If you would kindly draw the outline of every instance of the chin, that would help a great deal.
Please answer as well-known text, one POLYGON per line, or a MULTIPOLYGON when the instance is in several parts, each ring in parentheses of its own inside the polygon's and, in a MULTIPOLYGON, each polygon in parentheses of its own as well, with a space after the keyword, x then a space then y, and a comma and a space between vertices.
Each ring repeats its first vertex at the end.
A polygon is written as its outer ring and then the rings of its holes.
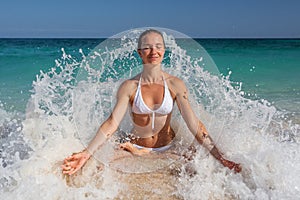
POLYGON ((156 60, 154 61, 149 61, 148 64, 155 65, 161 64, 161 61, 160 60, 156 60))
POLYGON ((147 65, 154 66, 160 65, 162 63, 158 62, 150 62, 152 63, 147 63, 147 65))

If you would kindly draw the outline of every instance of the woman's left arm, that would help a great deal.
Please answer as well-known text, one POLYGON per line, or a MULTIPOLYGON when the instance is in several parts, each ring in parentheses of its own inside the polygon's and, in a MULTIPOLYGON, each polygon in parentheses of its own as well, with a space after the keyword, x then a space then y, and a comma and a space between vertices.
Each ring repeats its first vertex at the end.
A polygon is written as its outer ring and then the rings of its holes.
POLYGON ((241 172, 241 167, 240 165, 228 160, 224 159, 222 155, 217 148, 212 139, 209 135, 204 125, 198 118, 195 114, 189 102, 188 95, 188 91, 183 81, 177 78, 174 81, 173 85, 174 89, 173 89, 176 95, 176 102, 181 114, 187 125, 189 129, 195 137, 198 142, 202 145, 218 160, 225 166, 231 169, 233 169, 237 172, 241 172))
POLYGON ((182 116, 192 134, 194 135, 198 142, 206 147, 209 151, 213 148, 214 144, 205 143, 205 141, 204 140, 208 138, 208 133, 204 125, 198 118, 191 107, 188 97, 188 92, 186 87, 183 81, 177 78, 174 82, 174 88, 173 90, 176 95, 176 102, 182 116))

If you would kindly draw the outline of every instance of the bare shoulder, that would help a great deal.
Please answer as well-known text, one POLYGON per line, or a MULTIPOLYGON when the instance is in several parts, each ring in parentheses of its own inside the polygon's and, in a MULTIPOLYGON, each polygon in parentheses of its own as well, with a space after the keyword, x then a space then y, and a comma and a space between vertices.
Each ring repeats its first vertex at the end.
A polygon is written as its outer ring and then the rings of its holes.
POLYGON ((132 77, 134 78, 128 79, 122 82, 120 86, 119 85, 118 95, 122 95, 131 96, 134 91, 136 90, 138 83, 138 79, 136 77, 132 77))
POLYGON ((168 84, 169 89, 175 94, 177 95, 177 94, 181 93, 186 92, 187 89, 185 84, 183 80, 175 76, 165 73, 165 78, 168 84))

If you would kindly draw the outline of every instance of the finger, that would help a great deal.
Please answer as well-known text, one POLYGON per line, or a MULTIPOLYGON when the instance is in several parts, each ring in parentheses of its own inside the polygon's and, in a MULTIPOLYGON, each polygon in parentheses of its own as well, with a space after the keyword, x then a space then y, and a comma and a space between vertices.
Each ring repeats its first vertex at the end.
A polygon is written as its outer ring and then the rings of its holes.
POLYGON ((69 175, 72 175, 76 173, 80 168, 78 165, 77 167, 73 168, 69 171, 69 175))
POLYGON ((70 161, 65 160, 63 164, 65 166, 73 166, 73 164, 75 161, 68 160, 70 161))
POLYGON ((78 169, 77 170, 75 169, 77 168, 71 167, 67 167, 63 170, 63 174, 66 174, 71 175, 75 173, 77 171, 78 169), (76 170, 75 172, 74 170, 75 170, 76 170))
POLYGON ((75 163, 77 164, 73 166, 73 172, 72 170, 71 175, 77 172, 77 171, 83 167, 83 165, 88 161, 86 159, 82 159, 77 163, 75 163))
POLYGON ((69 164, 71 160, 67 160, 67 157, 63 162, 64 165, 68 165, 69 164))
POLYGON ((72 167, 76 167, 78 164, 78 160, 74 160, 69 162, 66 164, 72 167))
POLYGON ((65 174, 72 175, 76 173, 82 166, 84 164, 78 163, 77 166, 74 162, 73 165, 69 166, 63 166, 63 170, 64 168, 63 173, 65 174))
POLYGON ((70 171, 72 170, 65 170, 61 173, 70 175, 70 171))
POLYGON ((66 161, 71 161, 75 159, 79 159, 77 158, 81 157, 80 153, 73 153, 72 155, 65 158, 66 161))
POLYGON ((242 168, 240 164, 236 164, 234 168, 234 170, 238 173, 240 173, 242 170, 242 168))
POLYGON ((66 165, 61 165, 61 169, 62 167, 63 171, 65 170, 69 170, 73 167, 66 165))
POLYGON ((70 162, 70 161, 74 160, 74 157, 72 156, 70 156, 64 159, 64 163, 70 162))
POLYGON ((64 174, 69 174, 69 173, 71 169, 65 169, 61 172, 64 174))

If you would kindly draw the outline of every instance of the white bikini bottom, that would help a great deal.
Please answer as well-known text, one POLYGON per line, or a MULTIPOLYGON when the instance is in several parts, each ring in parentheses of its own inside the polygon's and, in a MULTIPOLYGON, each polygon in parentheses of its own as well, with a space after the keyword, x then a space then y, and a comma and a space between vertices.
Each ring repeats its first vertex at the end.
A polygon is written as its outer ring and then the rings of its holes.
POLYGON ((173 146, 171 142, 169 145, 168 143, 168 145, 156 148, 151 148, 145 147, 135 144, 133 144, 134 147, 138 149, 145 149, 150 151, 161 152, 167 151, 169 149, 173 146))

